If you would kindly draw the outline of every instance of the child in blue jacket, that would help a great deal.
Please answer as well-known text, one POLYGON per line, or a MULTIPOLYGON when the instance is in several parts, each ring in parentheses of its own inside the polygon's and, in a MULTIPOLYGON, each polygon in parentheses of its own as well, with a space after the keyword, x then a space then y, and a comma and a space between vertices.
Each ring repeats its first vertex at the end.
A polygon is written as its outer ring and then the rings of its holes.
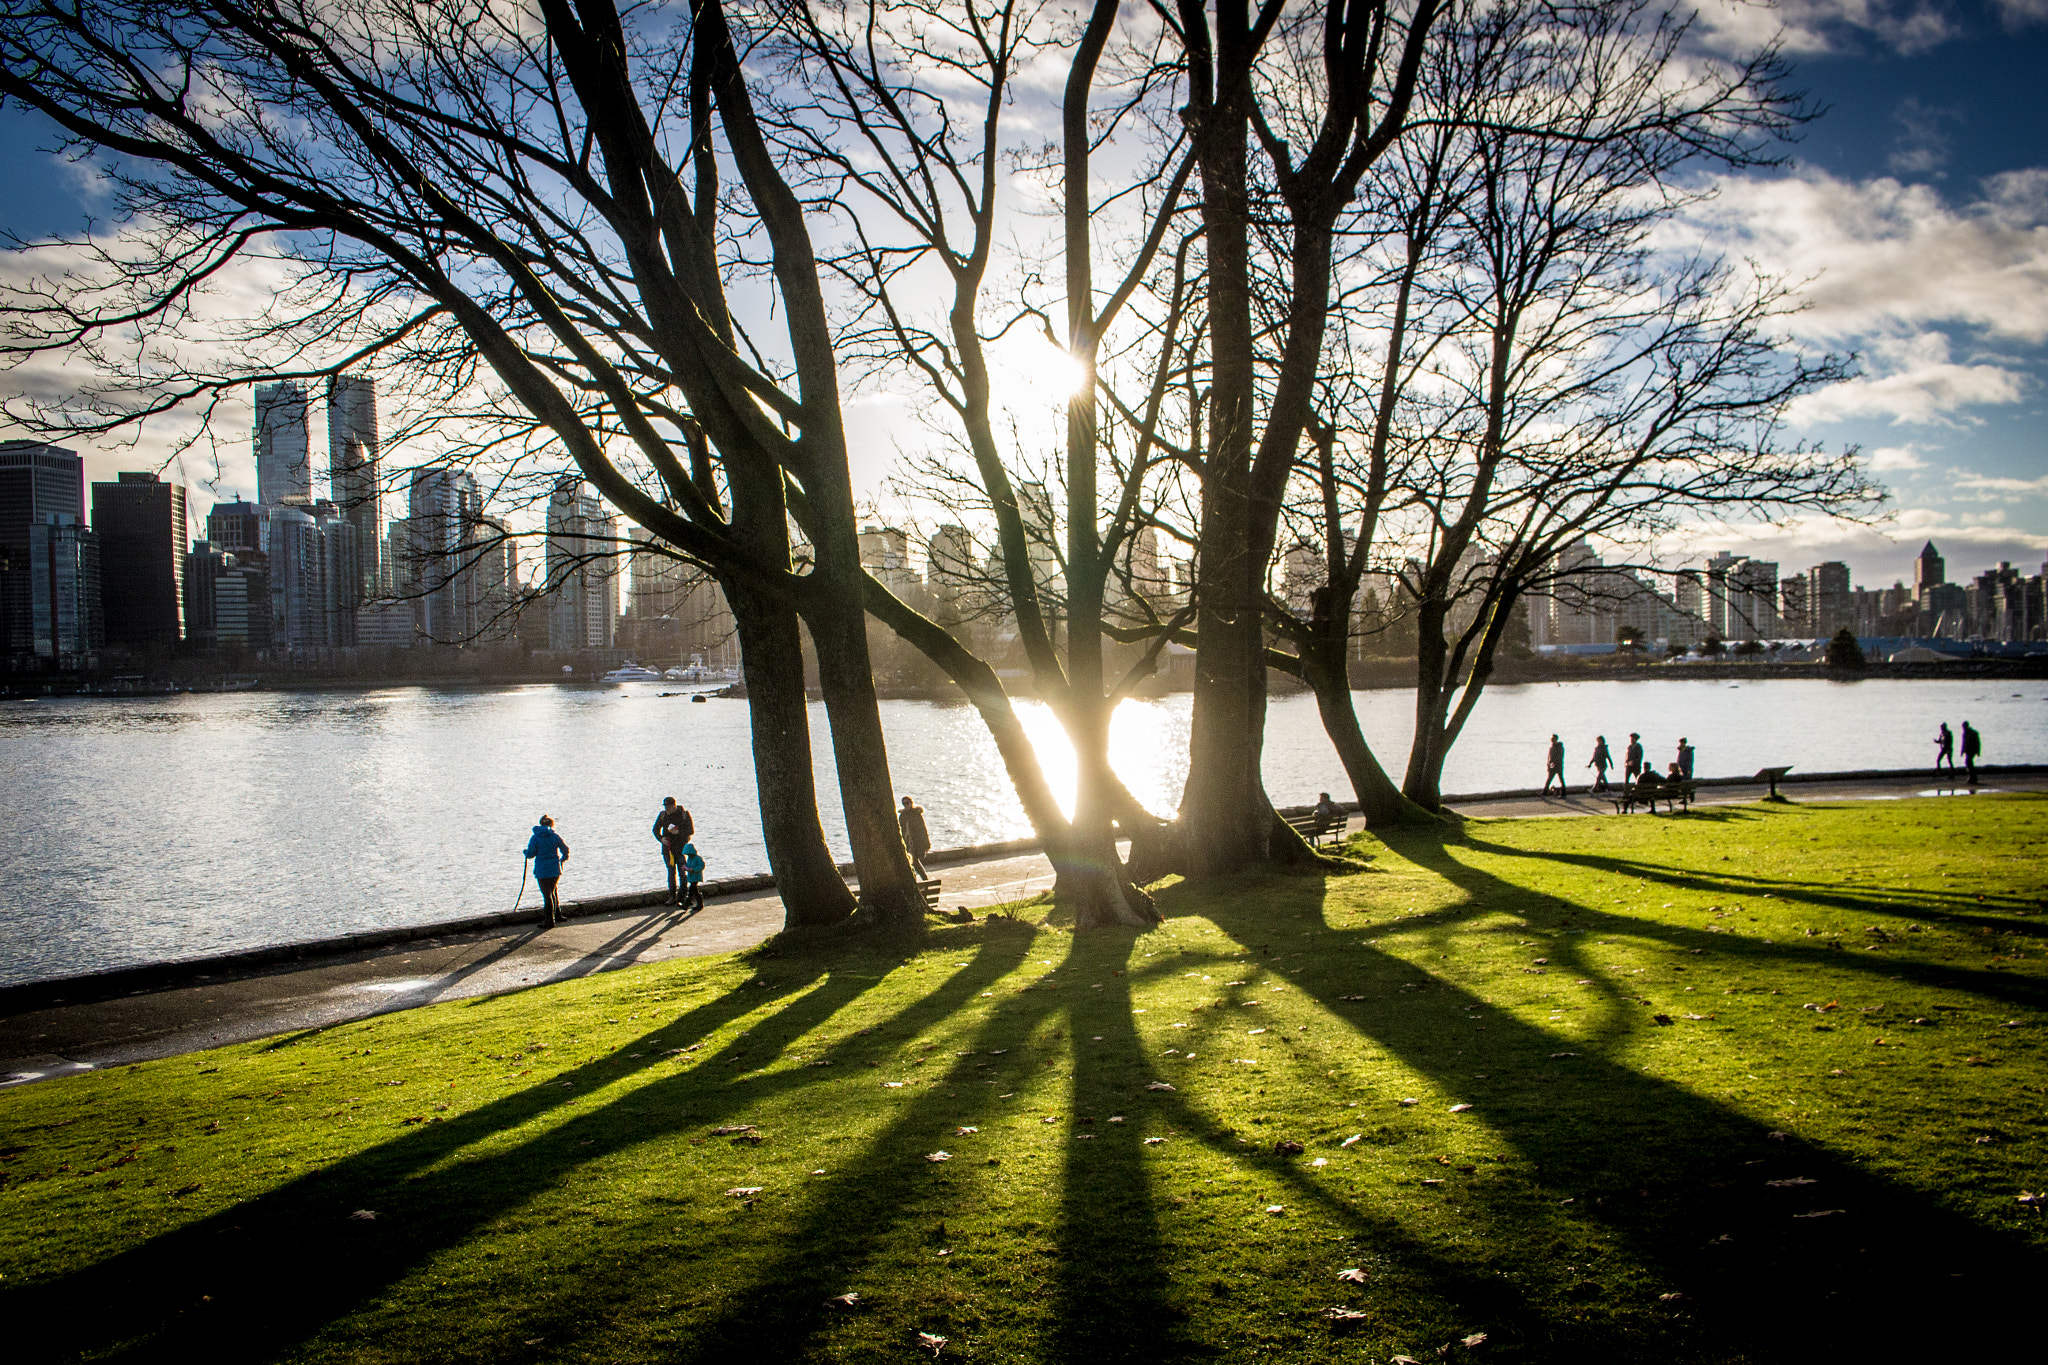
POLYGON ((702 910, 704 902, 701 887, 705 862, 696 849, 693 842, 686 842, 681 852, 681 860, 685 881, 685 892, 682 903, 694 913, 702 910))

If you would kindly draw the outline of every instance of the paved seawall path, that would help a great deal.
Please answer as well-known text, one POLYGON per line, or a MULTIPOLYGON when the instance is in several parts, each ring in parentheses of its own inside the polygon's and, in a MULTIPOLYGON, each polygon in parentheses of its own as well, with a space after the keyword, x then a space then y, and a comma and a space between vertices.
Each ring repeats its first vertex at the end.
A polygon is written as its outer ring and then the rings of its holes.
MULTIPOLYGON (((28 1083, 279 1034, 323 1027, 435 1002, 512 991, 641 963, 738 951, 763 941, 782 928, 783 908, 764 877, 713 886, 701 913, 687 914, 653 892, 568 904, 569 919, 553 930, 541 930, 530 909, 435 926, 0 989, 0 1086, 28 1083)), ((1029 841, 935 855, 932 870, 943 878, 942 908, 982 909, 1050 889, 1053 869, 1029 841)), ((1898 799, 1913 795, 1968 794, 1970 790, 1920 771, 1795 775, 1783 787, 1795 799, 1898 799)), ((1446 805, 1465 817, 1551 817, 1614 813, 1610 801, 1576 785, 1568 798, 1545 797, 1532 790, 1451 797, 1446 805)), ((2048 768, 1986 768, 1978 791, 2048 791, 2048 768)), ((1763 786, 1747 779, 1712 779, 1701 782, 1700 804, 1748 802, 1763 795, 1763 786)))

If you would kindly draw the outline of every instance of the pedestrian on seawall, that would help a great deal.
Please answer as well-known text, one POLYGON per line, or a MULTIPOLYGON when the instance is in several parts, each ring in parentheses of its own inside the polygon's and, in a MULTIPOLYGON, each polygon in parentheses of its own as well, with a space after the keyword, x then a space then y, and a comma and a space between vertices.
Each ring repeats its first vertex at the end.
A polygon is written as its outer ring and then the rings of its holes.
POLYGON ((1555 733, 1551 736, 1547 755, 1546 776, 1542 794, 1548 795, 1552 779, 1556 781, 1561 796, 1568 796, 1564 775, 1565 750, 1559 736, 1555 733))
POLYGON ((1644 751, 1639 733, 1631 732, 1630 742, 1625 751, 1624 787, 1633 786, 1644 770, 1644 751))
POLYGON ((1673 767, 1673 775, 1689 781, 1694 777, 1695 751, 1687 738, 1683 737, 1678 741, 1676 758, 1673 767))
POLYGON ((1961 748, 1964 760, 1968 784, 1975 785, 1978 780, 1976 769, 1978 758, 1981 752, 1981 734, 1967 721, 1963 721, 1961 729, 1961 748))
POLYGON ((902 798, 899 816, 899 828, 915 874, 920 880, 929 876, 924 861, 931 851, 931 840, 923 808, 915 804, 913 798, 907 795, 902 798))
POLYGON ((535 825, 523 856, 532 860, 534 877, 543 897, 542 924, 548 928, 556 927, 561 919, 558 885, 563 865, 570 856, 569 848, 556 831, 551 815, 543 814, 535 825))
POLYGON ((1587 766, 1592 767, 1596 774, 1593 790, 1596 794, 1608 790, 1607 773, 1613 762, 1605 736, 1597 736, 1592 756, 1587 766))
POLYGON ((1942 721, 1934 741, 1937 748, 1937 757, 1934 765, 1938 773, 1945 764, 1951 774, 1955 772, 1954 736, 1947 722, 1942 721))

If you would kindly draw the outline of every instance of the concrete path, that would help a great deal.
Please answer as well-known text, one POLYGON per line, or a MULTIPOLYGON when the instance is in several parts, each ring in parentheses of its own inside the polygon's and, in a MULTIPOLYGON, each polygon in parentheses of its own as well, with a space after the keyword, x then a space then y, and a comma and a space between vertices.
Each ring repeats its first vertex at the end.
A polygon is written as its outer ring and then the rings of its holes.
MULTIPOLYGON (((191 983, 106 999, 48 1003, 0 1018, 0 1086, 13 1085, 354 1020, 438 1001, 505 992, 641 963, 727 952, 753 946, 782 928, 782 907, 772 892, 713 899, 695 916, 664 906, 571 919, 552 931, 529 925, 419 939, 394 947, 341 953, 313 961, 194 977, 191 983)), ((1052 870, 1042 854, 1031 853, 943 866, 943 906, 979 908, 1029 896, 1052 886, 1052 870)), ((1913 776, 1855 778, 1786 788, 1796 800, 1882 799, 1969 792, 1913 776)), ((1611 804, 1577 788, 1569 798, 1507 794, 1457 805, 1466 816, 1554 816, 1614 813, 1611 804)), ((1990 778, 1979 791, 2048 790, 2048 775, 2034 773, 1990 778)), ((1763 788, 1744 784, 1703 789, 1702 804, 1753 801, 1763 788)))

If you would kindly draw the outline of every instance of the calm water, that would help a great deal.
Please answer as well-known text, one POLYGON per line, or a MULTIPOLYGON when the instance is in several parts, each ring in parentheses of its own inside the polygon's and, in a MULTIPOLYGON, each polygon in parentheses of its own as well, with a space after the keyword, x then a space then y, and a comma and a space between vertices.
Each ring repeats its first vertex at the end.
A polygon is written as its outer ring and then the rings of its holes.
MULTIPOLYGON (((0 982, 16 982, 510 908, 520 887, 523 842, 535 817, 551 811, 574 853, 563 888, 570 898, 656 886, 663 875, 649 826, 664 794, 692 807, 712 878, 762 870, 744 701, 664 699, 653 684, 599 690, 541 686, 488 690, 209 695, 0 703, 0 774, 8 791, 6 837, 0 853, 0 982)), ((1651 757, 1667 762, 1681 732, 1695 741, 1701 776, 1748 774, 1770 762, 1814 770, 1925 764, 1937 722, 1971 720, 1986 734, 1986 762, 2048 762, 2048 684, 2011 682, 1770 681, 1587 682, 1490 689, 1445 774, 1450 793, 1538 785, 1549 732, 1562 733, 1575 779, 1599 731, 1619 755, 1630 729, 1641 730, 1651 757)), ((967 706, 888 701, 883 707, 898 792, 918 797, 941 848, 1029 834, 977 713, 967 706)), ((1154 811, 1170 814, 1185 774, 1188 696, 1124 704, 1112 728, 1118 768, 1154 811)), ((1265 757, 1269 790, 1284 805, 1347 789, 1310 697, 1274 703, 1265 757)), ((1360 693, 1366 733, 1399 776, 1413 717, 1408 693, 1360 693)), ((1071 758, 1043 707, 1025 710, 1057 788, 1071 787, 1071 758)), ((821 708, 812 708, 823 793, 836 796, 821 708)), ((835 799, 825 801, 826 831, 845 855, 835 799)))

